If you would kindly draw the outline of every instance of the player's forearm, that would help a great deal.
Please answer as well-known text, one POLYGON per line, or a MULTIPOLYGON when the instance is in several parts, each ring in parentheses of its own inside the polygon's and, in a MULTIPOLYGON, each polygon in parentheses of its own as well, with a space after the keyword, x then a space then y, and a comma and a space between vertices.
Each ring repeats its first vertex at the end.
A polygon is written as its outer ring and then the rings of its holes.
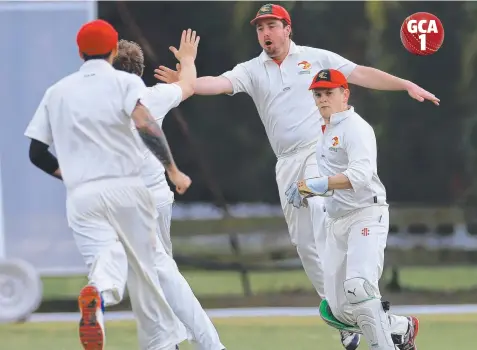
POLYGON ((210 95, 229 94, 233 93, 233 87, 231 82, 226 78, 222 76, 215 77, 211 76, 205 76, 197 79, 194 86, 195 94, 200 95, 210 95))
POLYGON ((357 85, 367 88, 379 90, 407 90, 412 83, 410 81, 402 79, 377 69, 370 67, 362 66, 358 65, 352 72, 348 78, 348 82, 357 85))
POLYGON ((183 97, 182 100, 186 99, 194 94, 194 86, 196 82, 197 76, 197 72, 194 59, 192 58, 187 58, 182 60, 181 61, 181 69, 179 75, 179 80, 178 84, 181 88, 183 97))
POLYGON ((177 171, 177 169, 168 144, 166 137, 161 128, 150 114, 146 107, 138 103, 132 115, 137 131, 144 143, 148 148, 164 166, 168 172, 172 172, 177 171))
POLYGON ((329 190, 333 190, 352 189, 353 188, 351 183, 348 177, 341 173, 336 175, 328 177, 328 188, 329 190))
POLYGON ((327 176, 312 178, 305 179, 298 182, 298 189, 301 195, 307 198, 317 196, 323 196, 329 191, 333 190, 350 189, 353 187, 349 179, 345 175, 340 173, 336 175, 327 177, 327 176))
POLYGON ((58 161, 56 157, 48 151, 49 145, 45 144, 38 140, 32 139, 30 144, 29 153, 29 157, 31 162, 37 167, 41 170, 48 174, 61 180, 62 179, 58 161))
POLYGON ((177 170, 173 157, 171 153, 170 148, 165 135, 162 130, 156 122, 153 119, 148 125, 137 129, 141 138, 145 144, 148 148, 156 157, 163 165, 168 172, 172 172, 177 170))

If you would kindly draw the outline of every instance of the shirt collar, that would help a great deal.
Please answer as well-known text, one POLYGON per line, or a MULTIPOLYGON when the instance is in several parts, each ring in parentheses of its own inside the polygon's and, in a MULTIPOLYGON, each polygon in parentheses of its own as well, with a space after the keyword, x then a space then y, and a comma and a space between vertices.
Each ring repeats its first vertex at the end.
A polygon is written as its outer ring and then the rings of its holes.
POLYGON ((103 70, 114 70, 113 66, 110 63, 103 59, 92 59, 83 63, 81 67, 80 66, 80 71, 103 70))
MULTIPOLYGON (((354 108, 353 106, 349 106, 349 109, 344 111, 332 114, 330 118, 330 125, 336 125, 338 124, 353 114, 354 114, 354 108)), ((321 118, 322 124, 324 124, 324 120, 325 119, 321 118)))
MULTIPOLYGON (((287 56, 298 53, 300 52, 300 48, 292 41, 290 41, 290 45, 288 54, 287 55, 287 56)), ((270 57, 269 57, 267 53, 263 50, 259 57, 262 63, 264 63, 268 61, 272 61, 274 59, 270 57)))

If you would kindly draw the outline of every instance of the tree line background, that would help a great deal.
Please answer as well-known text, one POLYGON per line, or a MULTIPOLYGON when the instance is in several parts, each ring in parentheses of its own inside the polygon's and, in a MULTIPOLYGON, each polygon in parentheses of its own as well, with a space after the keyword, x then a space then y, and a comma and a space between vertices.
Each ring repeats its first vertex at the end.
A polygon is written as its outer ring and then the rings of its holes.
MULTIPOLYGON (((380 177, 387 188, 389 201, 410 203, 449 204, 474 202, 477 141, 477 102, 475 70, 477 66, 477 2, 279 2, 292 16, 293 39, 297 44, 326 49, 337 53, 359 64, 371 66, 413 81, 442 99, 439 108, 430 103, 419 103, 408 96, 406 92, 382 92, 351 86, 351 102, 360 114, 374 126, 378 141, 380 177), (442 21, 445 32, 444 46, 434 55, 425 57, 414 56, 406 51, 400 40, 400 27, 406 17, 420 11, 433 13, 442 21)), ((275 158, 251 98, 244 94, 233 96, 194 96, 180 105, 179 110, 187 124, 188 134, 184 134, 184 125, 171 113, 165 118, 164 127, 179 167, 192 177, 193 184, 186 196, 176 197, 180 201, 217 201, 217 196, 212 187, 216 186, 228 202, 262 202, 279 203, 275 179, 275 158)), ((182 29, 193 28, 201 37, 197 62, 198 76, 219 75, 239 63, 257 56, 261 51, 254 28, 249 23, 264 2, 105 2, 98 4, 98 17, 109 21, 118 29, 121 38, 147 44, 144 80, 148 86, 156 84, 152 71, 159 63, 173 68, 176 62, 168 46, 178 46, 182 29)))

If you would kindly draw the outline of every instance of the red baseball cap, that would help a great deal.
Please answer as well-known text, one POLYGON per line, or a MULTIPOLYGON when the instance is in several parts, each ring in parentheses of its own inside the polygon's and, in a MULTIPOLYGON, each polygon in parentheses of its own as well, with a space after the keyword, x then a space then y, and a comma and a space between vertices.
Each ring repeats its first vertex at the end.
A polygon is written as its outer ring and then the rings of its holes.
POLYGON ((262 19, 276 19, 283 20, 289 25, 291 25, 291 19, 289 14, 285 8, 279 5, 273 4, 266 4, 261 7, 257 13, 255 18, 250 22, 253 26, 257 20, 262 19))
POLYGON ((117 46, 118 40, 118 33, 111 24, 103 20, 94 20, 83 25, 78 32, 77 37, 77 44, 80 52, 89 56, 102 55, 112 51, 117 46))
POLYGON ((323 88, 321 89, 329 89, 333 88, 342 87, 348 90, 348 85, 347 80, 343 74, 340 71, 332 69, 325 69, 319 71, 314 77, 312 82, 308 90, 323 88))

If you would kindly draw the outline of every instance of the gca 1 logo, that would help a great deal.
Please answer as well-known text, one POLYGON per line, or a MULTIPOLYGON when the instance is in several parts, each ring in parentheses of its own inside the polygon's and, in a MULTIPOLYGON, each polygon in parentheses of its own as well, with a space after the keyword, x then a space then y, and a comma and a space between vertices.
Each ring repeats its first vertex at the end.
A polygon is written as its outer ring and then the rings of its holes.
POLYGON ((442 44, 444 39, 444 29, 440 20, 435 15, 425 12, 418 12, 406 18, 401 27, 401 32, 400 34, 402 43, 408 51, 414 54, 423 56, 432 54, 438 51, 442 44))

